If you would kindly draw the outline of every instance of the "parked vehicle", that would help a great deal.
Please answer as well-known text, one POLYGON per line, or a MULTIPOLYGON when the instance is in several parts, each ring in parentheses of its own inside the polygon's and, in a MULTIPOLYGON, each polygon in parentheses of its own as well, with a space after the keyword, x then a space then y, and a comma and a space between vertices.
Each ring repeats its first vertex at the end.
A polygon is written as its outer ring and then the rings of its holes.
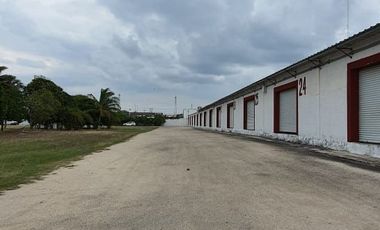
POLYGON ((129 121, 131 122, 127 122, 122 125, 124 126, 136 126, 136 123, 133 121, 129 121))

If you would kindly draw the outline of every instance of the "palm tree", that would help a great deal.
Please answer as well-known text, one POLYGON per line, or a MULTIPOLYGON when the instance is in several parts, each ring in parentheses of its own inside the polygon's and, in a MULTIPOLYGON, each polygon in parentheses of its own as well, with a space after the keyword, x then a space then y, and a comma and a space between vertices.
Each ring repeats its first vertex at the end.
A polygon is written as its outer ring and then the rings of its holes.
POLYGON ((101 89, 99 100, 98 100, 91 94, 90 93, 89 97, 94 100, 96 107, 96 111, 98 115, 98 124, 101 125, 102 118, 107 118, 110 122, 113 113, 120 111, 120 101, 118 97, 108 88, 104 89, 101 89))

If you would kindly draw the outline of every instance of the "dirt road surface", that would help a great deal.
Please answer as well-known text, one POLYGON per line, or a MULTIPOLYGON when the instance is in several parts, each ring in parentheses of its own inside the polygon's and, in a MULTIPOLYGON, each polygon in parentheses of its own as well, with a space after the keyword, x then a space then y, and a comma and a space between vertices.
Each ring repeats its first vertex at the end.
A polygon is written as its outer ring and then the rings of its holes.
POLYGON ((299 148, 256 141, 186 128, 164 128, 139 135, 124 143, 115 145, 104 151, 86 157, 82 160, 74 163, 74 167, 60 168, 36 183, 24 185, 19 189, 5 192, 0 198, 0 229, 208 229, 333 229, 376 230, 380 229, 380 173, 354 167, 341 163, 319 158, 302 152, 299 148))

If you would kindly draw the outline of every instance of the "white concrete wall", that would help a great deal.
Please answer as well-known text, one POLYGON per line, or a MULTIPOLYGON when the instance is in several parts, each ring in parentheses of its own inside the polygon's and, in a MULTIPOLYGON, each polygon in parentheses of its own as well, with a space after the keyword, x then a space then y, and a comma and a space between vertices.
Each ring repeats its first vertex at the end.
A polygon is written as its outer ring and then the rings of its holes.
MULTIPOLYGON (((354 143, 347 142, 347 64, 354 61, 380 52, 380 45, 376 46, 356 54, 351 58, 347 57, 315 69, 268 87, 265 94, 264 88, 254 93, 258 93, 259 101, 255 113, 255 131, 243 130, 243 118, 244 98, 253 94, 248 94, 243 97, 235 99, 234 126, 233 130, 227 129, 227 105, 233 101, 222 104, 221 129, 216 129, 216 107, 213 108, 214 114, 212 129, 222 131, 262 136, 289 141, 321 146, 339 150, 346 150, 358 154, 366 154, 380 158, 380 145, 376 144, 354 143), (306 77, 307 90, 306 95, 298 97, 298 120, 299 130, 298 135, 278 134, 273 132, 273 126, 274 88, 299 79, 306 77)), ((200 128, 210 129, 209 127, 202 127, 200 128)))
POLYGON ((187 119, 183 118, 179 119, 166 119, 166 122, 165 120, 164 126, 169 127, 182 127, 187 126, 187 119))

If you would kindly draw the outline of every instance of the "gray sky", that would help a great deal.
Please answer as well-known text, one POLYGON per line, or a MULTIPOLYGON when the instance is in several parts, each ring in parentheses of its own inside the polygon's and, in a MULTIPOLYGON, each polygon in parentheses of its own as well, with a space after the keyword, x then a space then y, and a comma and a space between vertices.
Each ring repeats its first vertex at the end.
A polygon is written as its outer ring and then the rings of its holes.
MULTIPOLYGON (((0 0, 0 65, 9 66, 7 73, 17 75, 26 85, 34 75, 45 75, 72 94, 99 94, 100 88, 108 87, 121 96, 123 109, 129 109, 150 110, 172 113, 174 109, 174 95, 178 97, 179 111, 190 106, 205 105, 298 60, 316 52, 341 40, 346 37, 346 0, 190 0, 0 0)), ((380 0, 350 0, 350 34, 356 33, 380 21, 380 0)))

